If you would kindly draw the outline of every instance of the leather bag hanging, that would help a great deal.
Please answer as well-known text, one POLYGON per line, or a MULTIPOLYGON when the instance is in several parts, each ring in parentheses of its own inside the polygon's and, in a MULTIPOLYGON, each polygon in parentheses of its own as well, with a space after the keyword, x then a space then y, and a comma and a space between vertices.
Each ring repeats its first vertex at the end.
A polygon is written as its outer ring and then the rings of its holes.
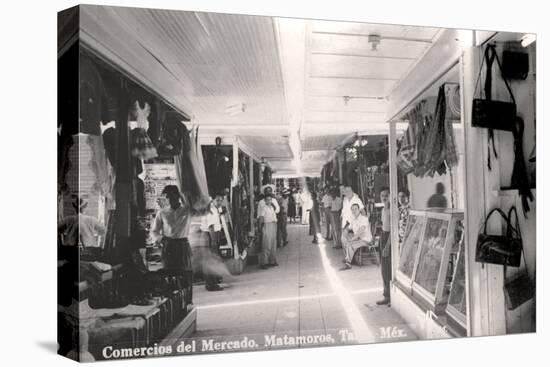
MULTIPOLYGON (((504 268, 504 291, 506 306, 508 310, 513 310, 532 298, 534 298, 536 289, 534 282, 531 279, 528 270, 523 246, 521 246, 521 252, 523 256, 524 267, 519 270, 516 274, 509 278, 507 276, 507 267, 505 263, 504 268)), ((512 207, 508 214, 509 225, 511 236, 522 242, 518 219, 517 211, 515 207, 512 207), (515 217, 515 226, 512 227, 512 212, 515 217)))
POLYGON ((476 262, 504 265, 519 267, 520 263, 522 248, 522 244, 521 237, 518 237, 511 226, 509 217, 499 208, 495 208, 490 211, 485 220, 483 232, 478 235, 478 240, 476 246, 476 262), (493 235, 487 234, 487 222, 494 213, 498 213, 505 221, 507 228, 504 235, 493 235))
POLYGON ((509 131, 514 131, 516 123, 516 104, 514 96, 506 79, 503 79, 510 96, 510 102, 492 100, 491 96, 492 82, 492 65, 495 59, 502 74, 502 67, 494 45, 488 45, 485 50, 484 59, 480 68, 476 84, 475 94, 479 85, 483 64, 486 64, 485 97, 481 94, 480 98, 474 98, 472 110, 472 126, 476 127, 500 130, 509 131))

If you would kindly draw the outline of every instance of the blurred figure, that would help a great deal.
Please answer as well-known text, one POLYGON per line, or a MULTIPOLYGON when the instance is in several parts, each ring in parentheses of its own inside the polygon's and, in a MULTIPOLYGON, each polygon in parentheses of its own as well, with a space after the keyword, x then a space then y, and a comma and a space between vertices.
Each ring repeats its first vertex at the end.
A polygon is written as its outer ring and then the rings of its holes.
POLYGON ((311 192, 311 208, 309 211, 309 234, 313 236, 312 243, 317 245, 320 239, 318 238, 321 234, 320 215, 320 211, 319 202, 317 198, 317 194, 315 192, 311 192))
POLYGON ((306 188, 305 187, 300 195, 300 200, 302 204, 302 209, 301 224, 306 225, 310 224, 309 223, 310 212, 313 206, 312 198, 311 195, 310 191, 306 188))
POLYGON ((429 208, 447 208, 447 199, 444 194, 445 192, 445 187, 443 183, 439 182, 436 185, 435 190, 436 192, 428 199, 427 206, 429 208))
POLYGON ((63 241, 63 245, 67 246, 96 247, 101 247, 100 241, 98 241, 99 237, 104 235, 106 231, 105 226, 98 221, 95 217, 84 214, 85 209, 88 203, 81 197, 74 197, 72 205, 76 214, 67 217, 58 223, 58 233, 62 235, 63 241))
POLYGON ((215 264, 220 262, 223 266, 223 262, 219 256, 219 249, 222 233, 222 227, 219 209, 221 209, 224 198, 223 193, 217 193, 214 198, 210 206, 208 213, 202 216, 200 228, 201 232, 201 237, 204 243, 208 244, 208 249, 202 257, 201 260, 202 270, 205 280, 205 287, 207 291, 220 291, 224 289, 218 284, 219 276, 215 270, 215 264))
POLYGON ((296 206, 295 190, 293 187, 292 189, 288 196, 288 210, 287 215, 290 221, 290 223, 294 223, 296 219, 296 211, 297 213, 296 206))

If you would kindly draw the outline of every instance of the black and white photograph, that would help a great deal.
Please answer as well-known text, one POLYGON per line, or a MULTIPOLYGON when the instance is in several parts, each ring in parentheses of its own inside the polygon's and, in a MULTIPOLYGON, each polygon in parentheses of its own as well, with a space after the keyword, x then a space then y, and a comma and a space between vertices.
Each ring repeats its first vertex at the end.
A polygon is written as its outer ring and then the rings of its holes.
POLYGON ((58 12, 58 354, 81 362, 182 355, 380 343, 536 332, 536 34, 526 33, 94 5, 80 5, 58 12))
POLYGON ((125 366, 130 363, 255 365, 414 364, 431 365, 528 361, 544 332, 544 216, 537 219, 537 207, 545 206, 536 157, 542 154, 545 118, 537 69, 546 50, 537 9, 516 3, 518 23, 494 22, 499 7, 454 3, 444 10, 418 4, 377 14, 377 3, 302 4, 293 10, 273 2, 243 8, 219 2, 102 2, 82 4, 63 1, 43 11, 48 26, 36 24, 31 39, 47 28, 50 43, 20 41, 16 47, 35 49, 36 63, 48 58, 47 83, 38 80, 27 55, 20 55, 20 65, 30 70, 17 88, 5 88, 27 107, 11 107, 19 118, 6 117, 6 125, 26 124, 20 135, 6 133, 7 160, 18 162, 18 170, 5 166, 6 178, 11 178, 5 209, 13 208, 14 229, 7 221, 6 259, 18 265, 7 273, 5 318, 18 322, 17 331, 7 331, 15 343, 36 348, 34 364, 94 362, 125 366), (489 23, 468 22, 468 15, 484 11, 489 23), (407 15, 406 7, 424 15, 423 20, 407 15), (32 99, 43 99, 50 108, 33 105, 32 99), (438 15, 456 12, 456 21, 438 15), (32 281, 17 282, 21 272, 32 281), (27 343, 23 333, 37 340, 27 343))

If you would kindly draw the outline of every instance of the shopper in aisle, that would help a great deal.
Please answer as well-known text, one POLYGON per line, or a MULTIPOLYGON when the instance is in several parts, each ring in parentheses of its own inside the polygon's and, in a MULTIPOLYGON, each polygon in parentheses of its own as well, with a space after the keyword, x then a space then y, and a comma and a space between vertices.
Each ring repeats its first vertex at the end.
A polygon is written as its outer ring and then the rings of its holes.
POLYGON ((259 210, 258 215, 262 238, 262 254, 260 264, 260 269, 266 269, 271 266, 278 266, 276 255, 276 245, 277 223, 277 215, 272 194, 266 192, 264 199, 264 205, 259 210))
POLYGON ((313 204, 311 194, 308 188, 306 187, 305 187, 300 195, 300 200, 302 204, 301 207, 302 207, 301 224, 306 225, 310 224, 309 223, 310 211, 312 208, 313 204))
POLYGON ((209 212, 202 216, 200 228, 201 232, 201 238, 203 242, 208 248, 201 257, 200 261, 205 282, 205 287, 207 291, 220 291, 224 289, 218 284, 219 274, 217 268, 224 267, 223 262, 219 256, 219 249, 222 232, 222 227, 220 215, 220 211, 224 198, 222 192, 215 195, 210 207, 209 212))
POLYGON ((352 268, 352 261, 356 251, 361 247, 365 247, 372 242, 372 237, 369 220, 366 216, 362 214, 358 204, 354 203, 351 207, 352 216, 350 224, 344 231, 342 238, 344 257, 344 267, 340 270, 348 270, 352 268))
POLYGON ((296 205, 295 190, 293 187, 288 197, 288 210, 287 215, 290 222, 291 223, 295 223, 296 219, 296 212, 297 214, 296 205))
POLYGON ((391 206, 389 197, 390 193, 389 188, 385 187, 381 190, 380 195, 381 201, 384 205, 381 216, 382 226, 382 233, 380 239, 379 250, 380 254, 381 270, 383 285, 383 299, 376 302, 379 305, 389 305, 391 301, 390 296, 391 266, 392 266, 391 259, 391 206))
POLYGON ((342 248, 342 244, 341 240, 342 230, 341 216, 342 204, 342 198, 341 200, 339 189, 335 187, 330 191, 331 199, 330 214, 330 218, 332 222, 332 235, 334 242, 333 248, 342 248))
POLYGON ((150 233, 152 238, 163 247, 162 255, 165 272, 178 278, 177 288, 181 289, 187 289, 187 302, 192 304, 192 278, 193 272, 191 258, 192 253, 188 239, 191 219, 191 208, 184 201, 177 186, 173 185, 166 185, 162 192, 163 200, 167 200, 168 204, 160 209, 157 213, 151 227, 150 233), (179 282, 179 277, 183 278, 183 284, 179 282))
POLYGON ((323 207, 321 209, 325 224, 326 228, 326 234, 325 238, 328 240, 332 240, 332 236, 331 225, 332 220, 330 219, 331 213, 331 206, 332 198, 329 191, 330 191, 328 186, 323 190, 323 194, 321 202, 323 207))
POLYGON ((322 236, 321 232, 320 213, 320 207, 316 192, 312 191, 311 194, 311 208, 309 211, 309 235, 313 236, 312 241, 313 244, 318 244, 321 236, 322 236))
POLYGON ((288 218, 287 218, 289 206, 289 200, 290 192, 287 188, 283 188, 282 192, 277 198, 278 203, 280 208, 278 215, 277 226, 277 247, 282 247, 288 245, 287 224, 288 218))

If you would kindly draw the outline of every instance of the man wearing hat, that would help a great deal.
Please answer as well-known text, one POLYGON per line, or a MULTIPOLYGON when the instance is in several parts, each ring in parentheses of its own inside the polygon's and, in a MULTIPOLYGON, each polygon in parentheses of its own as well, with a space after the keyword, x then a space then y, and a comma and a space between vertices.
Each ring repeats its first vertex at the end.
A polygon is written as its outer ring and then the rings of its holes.
POLYGON ((287 227, 289 200, 290 190, 287 188, 283 188, 280 195, 277 196, 277 200, 280 208, 278 215, 277 226, 278 227, 277 234, 277 247, 285 246, 288 244, 287 227))
MULTIPOLYGON (((269 195, 273 196, 273 192, 275 189, 275 185, 271 184, 267 184, 261 187, 261 191, 263 192, 264 196, 269 194, 269 195)), ((259 201, 258 205, 256 215, 257 213, 257 218, 259 217, 262 210, 266 203, 264 198, 263 198, 259 201)), ((277 200, 272 200, 271 203, 274 207, 276 215, 277 214, 278 214, 280 210, 279 204, 278 204, 277 200)))

